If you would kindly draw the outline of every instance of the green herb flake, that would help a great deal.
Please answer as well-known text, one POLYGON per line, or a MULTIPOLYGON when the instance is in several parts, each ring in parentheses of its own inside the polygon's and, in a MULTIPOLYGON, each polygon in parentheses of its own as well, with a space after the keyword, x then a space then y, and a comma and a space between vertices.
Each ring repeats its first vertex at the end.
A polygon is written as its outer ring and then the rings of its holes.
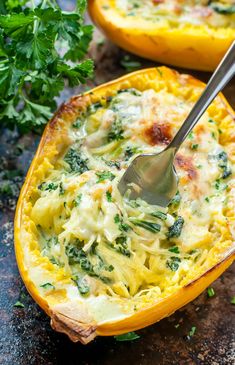
POLYGON ((208 121, 210 123, 214 123, 215 125, 215 121, 214 120, 210 118, 208 121))
POLYGON ((230 301, 231 304, 235 305, 235 296, 233 296, 230 301))
POLYGON ((106 191, 106 198, 108 202, 112 202, 112 195, 110 191, 106 191))
POLYGON ((188 138, 190 140, 192 140, 194 137, 194 133, 192 130, 188 135, 187 139, 188 138))
POLYGON ((207 294, 209 298, 210 298, 215 296, 215 292, 213 288, 211 287, 210 286, 207 290, 207 294))
POLYGON ((209 197, 205 197, 205 201, 209 203, 210 202, 210 198, 209 197))
POLYGON ((99 171, 101 172, 96 172, 96 176, 98 177, 97 183, 104 182, 102 181, 108 180, 112 181, 115 177, 115 176, 112 172, 108 171, 99 171))
POLYGON ((191 147, 192 150, 197 150, 199 146, 199 144, 192 144, 191 147))
POLYGON ((12 306, 19 308, 24 308, 25 306, 22 302, 18 301, 12 306))
POLYGON ((55 288, 55 286, 48 282, 46 283, 45 283, 39 286, 42 288, 46 290, 54 290, 55 288))
POLYGON ((140 336, 134 332, 130 332, 125 334, 114 336, 115 340, 121 342, 127 341, 131 341, 136 340, 140 338, 140 336))
POLYGON ((193 337, 195 335, 196 331, 196 327, 194 326, 193 325, 189 333, 189 337, 193 337))
MULTIPOLYGON (((141 63, 138 61, 131 59, 132 58, 128 55, 125 55, 121 61, 120 63, 123 68, 128 72, 131 72, 136 70, 141 67, 141 63)), ((130 14, 133 15, 135 14, 130 14)))
POLYGON ((179 207, 181 200, 181 196, 179 192, 179 190, 174 197, 172 199, 169 204, 169 208, 177 209, 179 207))

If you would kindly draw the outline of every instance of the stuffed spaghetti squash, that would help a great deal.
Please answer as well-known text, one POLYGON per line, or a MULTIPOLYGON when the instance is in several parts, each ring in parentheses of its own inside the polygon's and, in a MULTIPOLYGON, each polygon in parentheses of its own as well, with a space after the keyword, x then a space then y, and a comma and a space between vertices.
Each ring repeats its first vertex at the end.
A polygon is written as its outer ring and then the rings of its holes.
POLYGON ((140 56, 161 62, 181 67, 203 70, 214 70, 229 46, 235 38, 235 4, 233 0, 211 1, 189 1, 173 0, 169 1, 161 0, 88 0, 90 14, 93 20, 110 39, 121 47, 140 56))
POLYGON ((15 217, 15 245, 17 260, 22 277, 30 293, 52 319, 52 325, 56 330, 67 333, 73 341, 89 342, 97 335, 110 335, 123 333, 149 325, 168 315, 197 296, 230 265, 234 257, 235 211, 235 182, 234 178, 235 148, 234 112, 221 95, 216 98, 177 154, 175 163, 179 176, 179 191, 166 209, 121 196, 117 188, 118 181, 133 158, 140 153, 161 151, 171 140, 202 91, 204 86, 201 82, 187 75, 181 75, 164 67, 139 71, 75 97, 61 108, 47 126, 21 192, 15 217))

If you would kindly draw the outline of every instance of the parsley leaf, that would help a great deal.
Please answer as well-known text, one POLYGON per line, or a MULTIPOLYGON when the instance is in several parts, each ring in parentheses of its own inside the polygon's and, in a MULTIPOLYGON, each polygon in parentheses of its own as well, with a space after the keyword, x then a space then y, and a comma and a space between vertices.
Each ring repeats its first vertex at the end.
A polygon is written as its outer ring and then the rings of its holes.
POLYGON ((56 105, 54 98, 59 95, 67 81, 71 87, 85 82, 87 78, 92 76, 93 70, 93 64, 91 60, 83 59, 87 52, 88 46, 92 36, 92 26, 84 24, 84 13, 86 6, 86 0, 77 0, 77 5, 75 10, 71 12, 65 12, 53 1, 45 0, 34 6, 34 1, 18 0, 5 0, 0 6, 0 124, 13 129, 15 125, 23 132, 33 129, 37 131, 49 120, 56 105))
POLYGON ((141 337, 134 332, 130 332, 125 334, 115 336, 113 337, 117 340, 116 341, 122 342, 120 341, 130 341, 135 340, 140 338, 141 337))

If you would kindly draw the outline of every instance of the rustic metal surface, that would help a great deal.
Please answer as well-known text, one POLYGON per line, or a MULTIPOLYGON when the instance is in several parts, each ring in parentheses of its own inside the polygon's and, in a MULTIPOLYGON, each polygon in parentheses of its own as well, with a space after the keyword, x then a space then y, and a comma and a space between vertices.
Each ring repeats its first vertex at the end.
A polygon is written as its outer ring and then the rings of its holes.
MULTIPOLYGON (((208 298, 205 292, 194 301, 170 317, 150 327, 138 332, 140 339, 130 342, 118 342, 113 338, 99 338, 87 346, 72 343, 63 335, 56 333, 50 328, 49 319, 31 298, 26 290, 18 272, 14 254, 13 239, 13 220, 15 206, 19 190, 39 140, 39 136, 34 135, 20 136, 15 132, 0 130, 0 192, 4 192, 0 201, 0 365, 111 365, 129 364, 146 365, 200 364, 207 365, 231 365, 235 363, 235 306, 230 303, 231 297, 235 295, 235 286, 234 279, 235 265, 231 268, 213 284, 216 294, 213 298, 208 298), (18 299, 24 304, 24 308, 17 308, 13 306, 18 299), (188 335, 192 327, 196 325, 196 331, 192 339, 188 335)), ((89 87, 123 75, 127 71, 121 66, 123 58, 126 53, 103 39, 100 34, 96 32, 96 38, 98 45, 94 42, 91 48, 91 55, 96 61, 96 75, 89 87)), ((231 104, 235 107, 235 82, 226 87, 225 93, 231 104)), ((205 81, 210 77, 207 73, 190 72, 205 81)), ((147 61, 138 59, 142 67, 157 65, 147 61)), ((66 90, 61 98, 66 99, 72 91, 66 90)), ((73 94, 79 90, 73 90, 73 94)))

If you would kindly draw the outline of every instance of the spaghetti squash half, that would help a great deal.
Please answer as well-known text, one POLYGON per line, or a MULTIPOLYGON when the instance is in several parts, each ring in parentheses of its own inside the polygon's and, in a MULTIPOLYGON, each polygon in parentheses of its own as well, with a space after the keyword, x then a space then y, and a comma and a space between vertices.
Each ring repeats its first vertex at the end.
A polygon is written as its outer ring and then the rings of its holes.
POLYGON ((234 258, 235 210, 235 140, 234 113, 221 94, 216 98, 176 155, 175 165, 179 176, 179 190, 167 208, 150 205, 139 199, 134 201, 121 196, 117 188, 118 181, 134 157, 141 153, 161 151, 169 143, 203 90, 204 84, 187 75, 181 75, 165 67, 139 71, 98 87, 82 95, 73 97, 68 103, 62 106, 47 126, 21 192, 17 207, 15 222, 15 247, 17 260, 21 275, 29 292, 51 318, 52 327, 57 331, 64 332, 74 341, 89 342, 97 335, 111 335, 125 333, 151 324, 170 314, 197 296, 231 264, 234 258))
POLYGON ((162 0, 89 0, 88 2, 90 15, 96 25, 115 43, 121 47, 137 55, 160 62, 186 68, 211 71, 216 68, 229 46, 235 38, 235 4, 233 0, 211 1, 190 1, 172 0, 168 1, 162 0))

